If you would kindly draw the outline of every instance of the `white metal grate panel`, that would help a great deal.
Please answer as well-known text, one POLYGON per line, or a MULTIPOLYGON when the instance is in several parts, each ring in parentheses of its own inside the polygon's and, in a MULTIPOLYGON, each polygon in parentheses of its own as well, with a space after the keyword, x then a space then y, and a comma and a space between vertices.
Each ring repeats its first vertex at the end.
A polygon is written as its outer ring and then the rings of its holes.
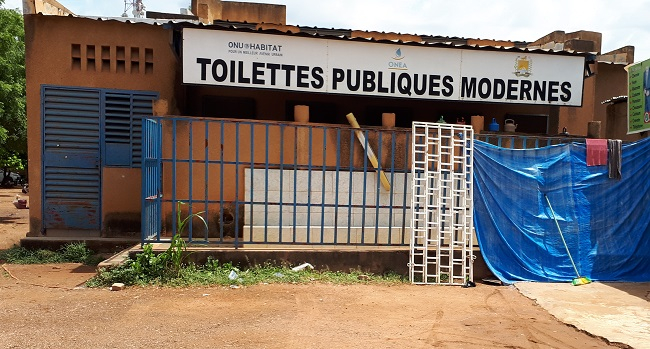
POLYGON ((409 273, 410 281, 415 284, 438 284, 461 285, 468 281, 473 281, 473 191, 473 130, 471 126, 448 124, 414 122, 412 128, 413 135, 412 150, 412 212, 409 273))

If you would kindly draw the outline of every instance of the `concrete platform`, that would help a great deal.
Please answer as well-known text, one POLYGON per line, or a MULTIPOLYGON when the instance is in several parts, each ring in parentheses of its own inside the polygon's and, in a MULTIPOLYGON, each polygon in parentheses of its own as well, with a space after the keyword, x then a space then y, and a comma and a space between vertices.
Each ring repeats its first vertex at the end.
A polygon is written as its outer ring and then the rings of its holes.
POLYGON ((534 300, 551 314, 561 321, 593 335, 602 337, 613 343, 621 343, 637 349, 650 348, 650 282, 642 283, 605 283, 595 282, 587 285, 575 286, 568 282, 564 283, 548 283, 518 282, 514 285, 523 295, 534 300))

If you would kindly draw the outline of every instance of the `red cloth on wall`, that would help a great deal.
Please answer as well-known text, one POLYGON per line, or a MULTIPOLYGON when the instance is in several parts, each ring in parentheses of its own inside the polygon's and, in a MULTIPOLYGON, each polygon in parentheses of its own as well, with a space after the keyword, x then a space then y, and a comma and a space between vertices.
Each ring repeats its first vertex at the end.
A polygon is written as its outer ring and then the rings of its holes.
POLYGON ((608 144, 607 139, 586 139, 586 160, 587 166, 607 165, 608 155, 608 144))

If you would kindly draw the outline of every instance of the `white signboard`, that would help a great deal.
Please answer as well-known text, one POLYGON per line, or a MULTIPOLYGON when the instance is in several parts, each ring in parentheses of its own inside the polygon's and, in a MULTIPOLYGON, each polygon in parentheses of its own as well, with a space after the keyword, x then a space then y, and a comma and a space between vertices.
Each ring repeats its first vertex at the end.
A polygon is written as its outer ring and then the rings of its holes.
POLYGON ((194 84, 258 88, 354 95, 443 100, 578 106, 582 104, 584 57, 516 52, 459 49, 312 38, 293 36, 184 28, 183 33, 183 83, 194 84))

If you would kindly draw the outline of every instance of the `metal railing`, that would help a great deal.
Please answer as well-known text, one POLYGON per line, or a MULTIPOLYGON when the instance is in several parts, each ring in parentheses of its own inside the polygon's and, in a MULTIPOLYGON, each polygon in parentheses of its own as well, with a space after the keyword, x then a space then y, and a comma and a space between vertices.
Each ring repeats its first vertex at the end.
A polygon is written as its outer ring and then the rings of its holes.
POLYGON ((145 159, 144 164, 160 164, 160 176, 143 176, 143 187, 151 194, 158 185, 161 196, 158 201, 159 208, 150 208, 145 212, 159 212, 162 225, 158 227, 154 224, 143 225, 143 243, 168 240, 178 229, 178 217, 190 219, 186 229, 180 233, 189 243, 225 244, 290 244, 408 246, 410 225, 410 169, 411 129, 353 128, 346 126, 241 120, 171 117, 148 118, 161 126, 161 132, 145 132, 144 144, 156 144, 156 140, 145 138, 162 135, 160 159, 145 159), (378 161, 376 169, 372 164, 372 158, 364 149, 372 148, 378 161), (388 185, 380 183, 382 175, 386 177, 388 185), (199 213, 207 224, 192 215, 199 213))
MULTIPOLYGON (((142 243, 169 240, 174 233, 180 233, 190 243, 233 244, 237 247, 244 244, 351 245, 406 246, 409 242, 411 209, 411 129, 355 128, 341 125, 184 117, 152 117, 145 121, 143 145, 144 151, 142 192, 142 243), (185 230, 178 232, 179 218, 189 220, 185 230), (368 147, 378 161, 374 167, 368 147), (194 216, 200 214, 204 221, 194 216)), ((523 149, 585 140, 580 138, 558 136, 554 137, 491 133, 480 133, 475 138, 504 148, 523 149)))
POLYGON ((580 142, 584 143, 585 138, 581 137, 574 137, 566 135, 549 136, 518 134, 510 134, 491 132, 484 132, 480 134, 475 134, 475 139, 489 143, 500 147, 514 149, 521 149, 538 148, 552 145, 569 143, 574 142, 580 142))

